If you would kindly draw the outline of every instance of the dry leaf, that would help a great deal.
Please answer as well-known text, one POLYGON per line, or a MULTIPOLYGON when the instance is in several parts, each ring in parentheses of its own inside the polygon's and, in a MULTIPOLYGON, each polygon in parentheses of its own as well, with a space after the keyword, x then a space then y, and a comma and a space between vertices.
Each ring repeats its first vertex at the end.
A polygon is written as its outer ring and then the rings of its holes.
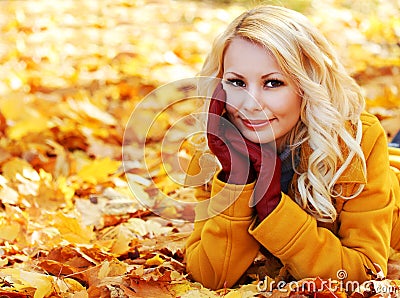
POLYGON ((54 227, 59 230, 63 238, 71 243, 76 243, 89 244, 94 237, 93 229, 89 226, 83 226, 77 218, 70 217, 59 211, 55 219, 54 227))
POLYGON ((51 277, 46 275, 34 272, 28 272, 23 270, 7 268, 8 269, 0 269, 0 276, 5 277, 10 276, 14 287, 18 290, 22 290, 28 288, 35 288, 36 290, 33 298, 42 298, 48 296, 52 291, 52 282, 53 282, 51 277))
POLYGON ((118 161, 111 160, 110 158, 103 158, 101 159, 97 159, 93 161, 82 167, 78 173, 78 176, 84 181, 89 182, 93 184, 101 183, 107 181, 111 175, 115 173, 122 164, 118 161))

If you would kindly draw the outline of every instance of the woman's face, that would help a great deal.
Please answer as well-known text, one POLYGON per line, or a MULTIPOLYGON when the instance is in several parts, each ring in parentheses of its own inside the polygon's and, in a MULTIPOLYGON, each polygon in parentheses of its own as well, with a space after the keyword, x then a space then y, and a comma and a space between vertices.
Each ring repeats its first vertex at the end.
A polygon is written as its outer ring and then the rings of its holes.
POLYGON ((289 79, 282 72, 275 58, 263 47, 257 44, 241 38, 234 38, 226 50, 224 60, 223 85, 227 95, 226 108, 231 121, 247 139, 253 142, 260 143, 268 143, 274 141, 279 145, 279 140, 289 132, 296 124, 299 120, 301 105, 301 98, 296 89, 289 79))

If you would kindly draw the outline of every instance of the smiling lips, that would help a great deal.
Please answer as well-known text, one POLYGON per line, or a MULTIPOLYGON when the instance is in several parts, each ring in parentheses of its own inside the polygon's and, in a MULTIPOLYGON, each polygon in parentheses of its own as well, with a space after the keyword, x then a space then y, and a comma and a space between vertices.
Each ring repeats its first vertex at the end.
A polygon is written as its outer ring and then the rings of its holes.
POLYGON ((255 120, 245 119, 241 118, 241 120, 244 125, 245 126, 250 129, 254 129, 253 130, 262 128, 270 124, 275 118, 271 119, 263 120, 255 120))

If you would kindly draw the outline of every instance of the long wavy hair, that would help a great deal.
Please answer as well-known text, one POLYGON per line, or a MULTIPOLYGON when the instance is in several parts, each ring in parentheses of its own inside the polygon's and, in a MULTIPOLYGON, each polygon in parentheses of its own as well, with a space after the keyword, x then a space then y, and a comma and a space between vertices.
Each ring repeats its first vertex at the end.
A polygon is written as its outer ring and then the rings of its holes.
MULTIPOLYGON (((295 202, 320 221, 335 221, 337 214, 333 202, 333 197, 341 197, 341 194, 336 192, 334 186, 340 176, 349 165, 353 158, 358 158, 361 162, 365 176, 366 174, 366 162, 356 135, 361 133, 360 114, 364 109, 365 103, 360 88, 347 72, 338 59, 336 54, 321 32, 301 13, 279 6, 266 5, 249 10, 238 16, 214 42, 211 50, 204 63, 200 76, 222 78, 224 69, 223 60, 225 51, 233 39, 239 37, 257 43, 274 55, 283 73, 295 83, 302 98, 301 113, 299 122, 285 138, 285 144, 292 148, 293 156, 296 148, 304 144, 311 148, 307 169, 300 172, 296 169, 298 175, 295 202)), ((348 200, 362 191, 363 185, 360 185, 359 189, 349 197, 343 197, 348 200)))

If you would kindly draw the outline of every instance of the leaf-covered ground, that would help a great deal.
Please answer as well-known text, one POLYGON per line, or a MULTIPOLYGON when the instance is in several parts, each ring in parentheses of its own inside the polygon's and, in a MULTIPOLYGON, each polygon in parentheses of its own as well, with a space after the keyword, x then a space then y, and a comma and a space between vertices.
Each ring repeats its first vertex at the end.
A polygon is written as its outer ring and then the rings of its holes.
MULTIPOLYGON (((144 197, 151 198, 157 189, 183 199, 191 198, 191 192, 184 192, 168 177, 166 169, 159 163, 161 154, 157 148, 173 119, 165 115, 156 130, 140 136, 142 121, 135 122, 137 134, 128 136, 138 144, 129 148, 129 186, 122 159, 122 148, 126 126, 134 109, 147 94, 166 83, 193 76, 198 72, 215 35, 246 7, 243 0, 236 3, 191 1, 65 0, 10 1, 0 1, 0 293, 0 297, 249 297, 268 294, 256 287, 261 270, 250 271, 244 287, 211 291, 192 281, 185 271, 183 246, 192 229, 192 223, 165 219, 184 217, 186 210, 167 208, 162 216, 157 216, 139 203, 144 197), (141 149, 145 138, 149 161, 142 160, 141 149)), ((400 31, 399 4, 394 1, 335 1, 289 1, 287 5, 301 10, 316 23, 337 48, 347 69, 364 88, 369 110, 380 118, 390 138, 400 126, 400 31)), ((390 277, 397 278, 397 254, 393 253, 390 277)), ((149 118, 161 108, 158 101, 146 109, 149 118)), ((344 293, 327 293, 325 289, 322 294, 344 297, 344 293)), ((168 96, 173 96, 182 91, 170 90, 168 96)))

